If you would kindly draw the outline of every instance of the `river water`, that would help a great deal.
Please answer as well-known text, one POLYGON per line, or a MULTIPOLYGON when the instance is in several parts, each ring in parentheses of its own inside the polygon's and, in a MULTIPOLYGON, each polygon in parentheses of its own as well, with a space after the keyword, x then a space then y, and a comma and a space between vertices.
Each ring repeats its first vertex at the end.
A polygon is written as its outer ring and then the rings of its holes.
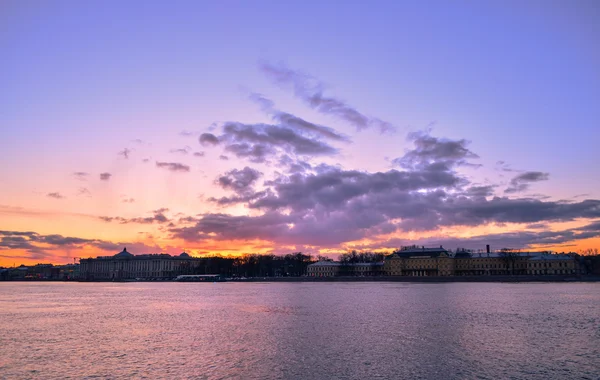
POLYGON ((107 378, 296 379, 600 379, 600 283, 545 284, 455 283, 432 284, 386 283, 30 283, 0 282, 0 379, 107 378))

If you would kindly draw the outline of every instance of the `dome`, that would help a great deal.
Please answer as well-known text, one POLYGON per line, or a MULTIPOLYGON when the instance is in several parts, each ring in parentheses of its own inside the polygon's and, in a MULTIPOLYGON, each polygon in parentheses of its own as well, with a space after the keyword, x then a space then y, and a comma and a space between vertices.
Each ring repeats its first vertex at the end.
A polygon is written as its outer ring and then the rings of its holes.
POLYGON ((184 252, 180 254, 179 257, 184 258, 190 258, 191 256, 185 252, 184 252))
POLYGON ((134 256, 134 255, 130 253, 124 248, 121 252, 113 256, 116 258, 130 258, 134 256))

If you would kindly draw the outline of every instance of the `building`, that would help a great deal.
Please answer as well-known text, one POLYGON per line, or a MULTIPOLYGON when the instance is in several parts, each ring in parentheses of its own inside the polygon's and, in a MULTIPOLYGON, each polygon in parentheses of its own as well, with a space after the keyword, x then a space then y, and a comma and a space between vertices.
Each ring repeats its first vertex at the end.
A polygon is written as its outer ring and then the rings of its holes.
POLYGON ((385 257, 384 263, 344 263, 328 261, 321 261, 308 266, 307 273, 309 277, 360 276, 374 276, 378 275, 423 277, 438 276, 473 276, 528 275, 571 275, 580 273, 578 261, 575 256, 564 254, 552 254, 545 252, 522 252, 514 250, 502 250, 498 252, 491 252, 488 245, 485 251, 476 252, 460 249, 453 253, 441 247, 431 248, 412 246, 400 249, 385 257))
POLYGON ((522 252, 514 250, 502 250, 498 252, 491 252, 488 245, 485 252, 474 252, 462 249, 453 254, 442 248, 429 248, 412 246, 402 248, 385 258, 384 274, 388 276, 483 276, 506 275, 544 275, 579 274, 577 259, 571 255, 561 254, 552 254, 545 252, 522 252))
POLYGON ((404 247, 388 256, 385 259, 383 270, 386 275, 393 276, 450 276, 454 275, 454 261, 449 252, 441 246, 438 248, 429 248, 413 246, 404 247))
POLYGON ((370 276, 375 276, 383 274, 383 270, 384 262, 356 263, 343 263, 331 261, 320 261, 307 266, 307 276, 312 277, 323 277, 346 276, 357 276, 361 277, 370 276))
POLYGON ((122 251, 112 256, 103 256, 95 258, 81 259, 79 271, 81 280, 114 280, 137 279, 168 279, 176 277, 183 274, 192 274, 196 268, 200 265, 200 259, 192 257, 185 252, 177 256, 162 253, 160 254, 153 254, 133 255, 124 248, 122 251))
POLYGON ((566 254, 555 254, 541 253, 530 258, 527 262, 527 274, 532 275, 547 275, 576 274, 579 272, 577 262, 574 257, 566 254))

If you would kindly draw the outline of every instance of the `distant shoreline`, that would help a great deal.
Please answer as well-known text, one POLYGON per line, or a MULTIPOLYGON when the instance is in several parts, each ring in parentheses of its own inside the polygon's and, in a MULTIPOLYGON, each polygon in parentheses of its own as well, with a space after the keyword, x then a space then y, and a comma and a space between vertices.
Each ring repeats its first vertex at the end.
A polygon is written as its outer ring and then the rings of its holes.
MULTIPOLYGON (((221 280, 217 282, 231 283, 254 282, 305 283, 304 282, 318 283, 331 282, 393 282, 416 283, 450 283, 454 282, 473 283, 528 283, 535 282, 542 283, 546 282, 559 283, 586 282, 600 282, 600 275, 556 275, 534 276, 524 275, 526 276, 459 276, 453 277, 431 276, 427 277, 395 276, 357 277, 344 276, 332 277, 260 277, 230 280, 221 280)), ((99 283, 115 282, 122 283, 150 282, 154 283, 177 282, 172 280, 81 280, 30 279, 26 280, 5 280, 0 282, 66 282, 99 283)), ((214 281, 196 281, 211 283, 214 281)))

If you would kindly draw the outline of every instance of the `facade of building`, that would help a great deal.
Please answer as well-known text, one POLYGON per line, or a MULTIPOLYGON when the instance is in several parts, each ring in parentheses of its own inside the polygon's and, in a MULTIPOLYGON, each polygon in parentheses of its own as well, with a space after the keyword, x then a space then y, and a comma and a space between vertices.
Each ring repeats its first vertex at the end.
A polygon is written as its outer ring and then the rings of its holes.
POLYGON ((358 276, 362 277, 369 276, 375 276, 383 274, 383 269, 384 263, 380 262, 364 263, 343 263, 331 261, 320 261, 307 266, 307 276, 312 277, 332 277, 344 275, 347 276, 358 276))
POLYGON ((177 256, 173 256, 168 254, 155 254, 133 255, 125 249, 119 253, 113 256, 106 256, 94 258, 80 259, 80 278, 84 280, 114 280, 137 279, 160 279, 173 278, 183 274, 191 274, 200 263, 199 259, 191 257, 187 253, 183 253, 177 256))
POLYGON ((447 250, 442 247, 438 248, 429 248, 412 246, 403 248, 386 257, 383 270, 386 275, 393 276, 450 276, 454 275, 454 261, 447 250))
POLYGON ((452 253, 442 247, 436 248, 430 248, 411 246, 404 247, 385 257, 384 263, 364 263, 344 264, 337 262, 321 261, 308 266, 307 275, 311 277, 360 276, 371 276, 375 275, 424 277, 435 276, 483 276, 506 275, 557 275, 580 274, 577 258, 566 254, 551 254, 544 252, 524 252, 512 251, 490 252, 488 247, 486 252, 473 252, 462 250, 452 253))

